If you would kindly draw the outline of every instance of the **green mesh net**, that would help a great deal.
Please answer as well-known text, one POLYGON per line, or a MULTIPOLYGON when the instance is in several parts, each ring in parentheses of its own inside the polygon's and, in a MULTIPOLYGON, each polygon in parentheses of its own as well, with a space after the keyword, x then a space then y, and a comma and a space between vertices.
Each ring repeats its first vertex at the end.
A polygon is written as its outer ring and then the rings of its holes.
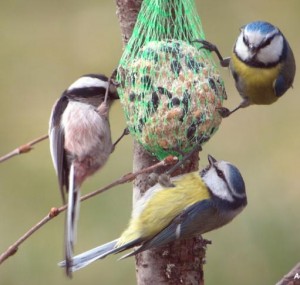
POLYGON ((196 39, 204 38, 200 17, 199 17, 193 0, 144 0, 131 38, 126 47, 119 64, 117 79, 121 84, 118 90, 122 106, 124 110, 129 131, 138 142, 148 151, 160 160, 171 154, 180 157, 198 145, 204 143, 217 131, 222 119, 218 111, 226 96, 223 82, 209 53, 196 43, 191 43, 196 39))

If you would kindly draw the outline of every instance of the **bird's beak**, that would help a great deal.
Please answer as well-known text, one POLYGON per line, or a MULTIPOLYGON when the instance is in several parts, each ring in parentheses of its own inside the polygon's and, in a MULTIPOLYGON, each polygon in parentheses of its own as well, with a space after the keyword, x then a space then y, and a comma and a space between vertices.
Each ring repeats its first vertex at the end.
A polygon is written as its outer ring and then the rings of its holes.
POLYGON ((254 58, 257 53, 259 48, 258 47, 251 44, 249 45, 249 49, 253 58, 254 58))
POLYGON ((217 160, 213 157, 210 155, 208 155, 208 159, 210 166, 217 162, 217 160))

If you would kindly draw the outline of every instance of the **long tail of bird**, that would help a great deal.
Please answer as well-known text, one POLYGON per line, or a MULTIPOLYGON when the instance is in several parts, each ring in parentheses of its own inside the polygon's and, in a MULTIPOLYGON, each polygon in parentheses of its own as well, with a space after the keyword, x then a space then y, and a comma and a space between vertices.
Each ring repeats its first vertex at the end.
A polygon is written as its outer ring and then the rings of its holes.
POLYGON ((66 267, 66 271, 67 275, 71 277, 71 272, 72 272, 71 268, 73 261, 73 253, 74 245, 76 241, 77 228, 77 224, 79 215, 80 203, 80 187, 75 183, 74 174, 74 165, 72 164, 70 168, 69 178, 68 201, 68 205, 66 218, 65 229, 65 251, 66 267))
MULTIPOLYGON (((112 241, 98 247, 92 249, 76 256, 72 259, 72 263, 69 267, 69 272, 73 272, 82 268, 99 259, 103 258, 117 250, 115 247, 118 241, 118 239, 112 241)), ((67 260, 66 260, 59 263, 58 264, 59 266, 67 268, 68 264, 67 265, 67 260)))
MULTIPOLYGON (((135 239, 137 240, 130 241, 118 247, 118 243, 119 239, 116 239, 112 241, 92 249, 76 256, 72 259, 72 263, 70 267, 69 266, 69 271, 70 273, 78 270, 83 268, 87 266, 93 262, 99 259, 102 259, 111 254, 116 254, 139 245, 141 241, 140 239, 135 239)), ((59 266, 64 267, 68 267, 67 262, 66 260, 59 263, 58 264, 59 266)), ((121 259, 128 257, 134 254, 134 252, 132 252, 120 258, 121 259)))

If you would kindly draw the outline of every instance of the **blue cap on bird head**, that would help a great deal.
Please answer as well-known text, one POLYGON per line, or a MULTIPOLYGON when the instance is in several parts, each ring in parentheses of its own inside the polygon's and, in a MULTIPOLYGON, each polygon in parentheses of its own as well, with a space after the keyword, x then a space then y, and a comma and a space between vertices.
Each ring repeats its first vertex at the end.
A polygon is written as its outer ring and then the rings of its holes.
POLYGON ((237 196, 240 195, 244 196, 245 194, 246 189, 245 188, 245 184, 242 176, 240 172, 237 167, 233 166, 235 165, 230 164, 230 171, 229 182, 230 184, 235 186, 234 188, 237 195, 237 196))
POLYGON ((267 22, 261 21, 255 21, 250 23, 245 26, 244 25, 245 30, 250 31, 258 31, 263 34, 267 34, 277 28, 273 26, 273 25, 267 22))

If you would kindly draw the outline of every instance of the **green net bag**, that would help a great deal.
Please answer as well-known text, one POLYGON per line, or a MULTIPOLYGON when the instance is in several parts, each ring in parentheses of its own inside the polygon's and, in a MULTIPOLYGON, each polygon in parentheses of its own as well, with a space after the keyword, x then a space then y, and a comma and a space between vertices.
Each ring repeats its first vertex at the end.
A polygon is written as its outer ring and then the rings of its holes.
POLYGON ((196 39, 204 38, 201 22, 196 10, 194 0, 144 0, 134 28, 132 36, 125 49, 119 64, 117 79, 121 84, 118 91, 125 114, 129 131, 138 142, 148 151, 160 160, 171 154, 180 157, 191 150, 197 145, 205 143, 217 130, 222 120, 218 110, 222 105, 226 95, 223 82, 209 53, 192 42, 196 39))

